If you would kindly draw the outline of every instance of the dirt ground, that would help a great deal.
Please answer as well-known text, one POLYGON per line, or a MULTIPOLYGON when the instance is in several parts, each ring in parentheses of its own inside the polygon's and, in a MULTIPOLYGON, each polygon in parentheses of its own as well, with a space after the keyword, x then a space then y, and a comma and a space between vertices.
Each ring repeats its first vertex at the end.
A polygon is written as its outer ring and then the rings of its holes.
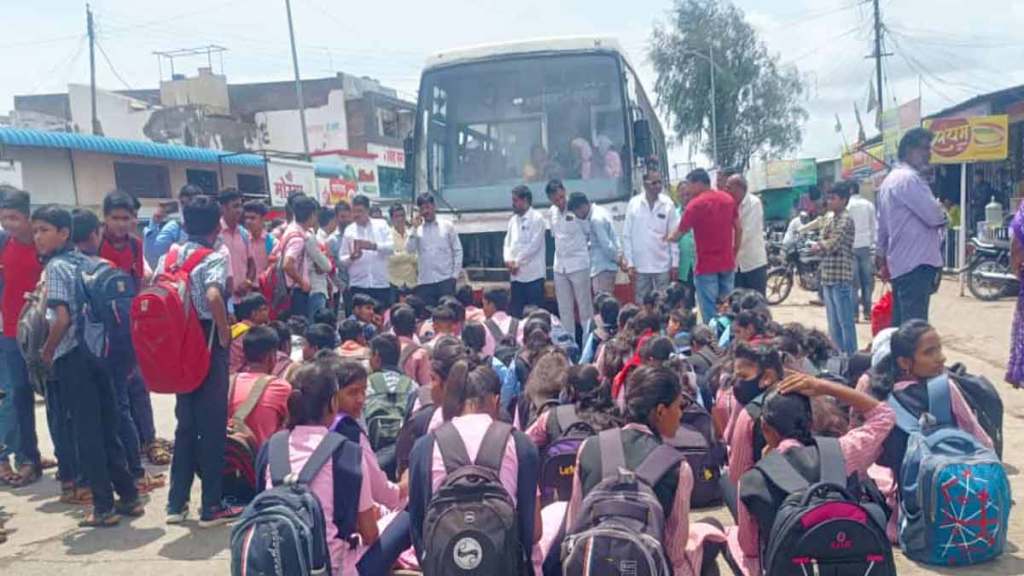
MULTIPOLYGON (((12 516, 6 526, 12 531, 8 542, 0 546, 0 574, 11 576, 47 574, 85 576, 126 576, 138 574, 159 574, 163 576, 219 576, 229 573, 228 527, 200 530, 193 521, 183 526, 164 525, 165 488, 153 494, 146 516, 110 529, 80 530, 76 526, 82 510, 57 502, 58 486, 49 473, 45 480, 21 490, 0 489, 0 503, 12 516)), ((954 280, 947 280, 932 305, 932 320, 943 337, 948 362, 964 361, 970 370, 1001 384, 1009 346, 1009 334, 1014 302, 980 303, 969 296, 960 297, 954 280)), ((1011 515, 1008 550, 998 561, 973 568, 941 569, 920 566, 897 555, 899 574, 914 575, 932 574, 995 575, 1024 574, 1024 557, 1017 544, 1024 541, 1024 517, 1016 511, 1011 515)), ((1021 495, 1024 485, 1019 469, 1024 468, 1024 453, 1013 449, 1018 435, 1024 440, 1024 392, 1016 392, 1000 384, 1006 409, 1004 422, 1005 456, 1013 490, 1021 495)), ((774 311, 777 321, 798 321, 825 329, 824 308, 808 305, 809 295, 798 291, 774 311)), ((167 438, 173 431, 173 403, 168 397, 154 397, 158 431, 167 438)), ((49 450, 42 405, 37 410, 42 447, 49 450)), ((869 325, 858 325, 862 347, 867 341, 869 325)), ((198 492, 191 501, 199 502, 198 492)), ((696 516, 708 515, 702 510, 696 516)))

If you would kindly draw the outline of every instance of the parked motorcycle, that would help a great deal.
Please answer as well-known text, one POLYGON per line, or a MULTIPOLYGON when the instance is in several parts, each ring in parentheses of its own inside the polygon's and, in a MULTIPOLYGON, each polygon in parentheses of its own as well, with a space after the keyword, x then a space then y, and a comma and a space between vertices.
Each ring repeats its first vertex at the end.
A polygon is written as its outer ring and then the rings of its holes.
POLYGON ((798 282, 800 287, 804 290, 817 293, 820 288, 820 276, 819 267, 822 257, 811 251, 811 247, 817 239, 813 237, 803 237, 800 242, 788 248, 786 252, 784 265, 771 267, 767 276, 767 300, 770 305, 776 305, 785 301, 791 293, 794 283, 798 282))
POLYGON ((1019 278, 1011 268, 1009 243, 1000 239, 993 242, 986 242, 976 237, 970 240, 968 251, 967 286, 973 296, 982 301, 993 301, 1003 297, 1018 295, 1020 288, 1019 278))

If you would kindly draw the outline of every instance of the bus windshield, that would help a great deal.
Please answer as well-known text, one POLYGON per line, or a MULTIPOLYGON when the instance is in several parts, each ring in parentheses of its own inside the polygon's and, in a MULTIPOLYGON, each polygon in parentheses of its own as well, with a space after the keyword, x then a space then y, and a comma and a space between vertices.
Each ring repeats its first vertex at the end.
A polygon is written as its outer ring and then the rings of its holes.
POLYGON ((623 84, 619 61, 614 54, 534 55, 458 65, 424 73, 420 98, 420 132, 419 169, 426 171, 424 184, 441 193, 446 203, 458 210, 508 210, 510 188, 525 182, 533 189, 535 200, 545 199, 544 184, 551 178, 561 178, 569 191, 585 191, 592 201, 605 201, 628 196, 629 152, 625 135, 628 119, 623 104, 623 84))

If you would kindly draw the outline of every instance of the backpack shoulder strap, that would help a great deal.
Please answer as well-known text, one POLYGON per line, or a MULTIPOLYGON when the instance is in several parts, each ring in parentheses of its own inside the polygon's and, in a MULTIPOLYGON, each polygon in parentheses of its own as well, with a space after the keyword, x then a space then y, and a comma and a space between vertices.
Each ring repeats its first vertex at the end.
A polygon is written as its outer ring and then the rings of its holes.
POLYGON ((404 369, 405 364, 409 359, 414 354, 421 349, 421 346, 413 342, 411 342, 405 346, 400 353, 399 358, 398 367, 404 369))
POLYGON ((919 419, 904 406, 899 400, 894 393, 891 393, 886 403, 893 409, 896 417, 896 426, 905 433, 912 433, 920 431, 919 419))
POLYGON ((291 474, 290 455, 289 443, 290 433, 286 429, 273 434, 268 442, 269 467, 271 478, 271 485, 276 487, 283 484, 291 474))
POLYGON ((830 437, 815 437, 815 443, 817 444, 819 461, 820 480, 841 486, 846 486, 847 482, 845 471, 845 459, 838 439, 830 437))
POLYGON ((929 413, 934 416, 938 424, 945 426, 954 426, 952 414, 950 386, 948 375, 943 374, 928 381, 929 413))
MULTIPOLYGON (((244 402, 242 403, 232 416, 232 420, 236 426, 246 426, 245 421, 254 409, 258 403, 270 382, 273 380, 273 376, 265 375, 256 380, 244 402)), ((237 374, 232 377, 231 392, 232 396, 229 397, 229 402, 233 395, 234 388, 237 378, 237 374)))
POLYGON ((557 406, 551 410, 548 417, 549 430, 552 418, 556 419, 559 431, 568 431, 576 424, 582 422, 577 413, 575 404, 566 404, 557 406))
POLYGON ((308 485, 325 464, 333 460, 333 454, 347 441, 344 437, 337 433, 329 432, 323 439, 317 447, 299 472, 296 482, 302 485, 308 485))
POLYGON ((661 444, 647 455, 635 471, 636 476, 652 487, 667 473, 681 462, 685 457, 683 453, 665 444, 661 444))
POLYGON ((427 385, 428 386, 420 386, 417 390, 417 396, 420 403, 421 408, 428 406, 432 406, 434 404, 432 395, 432 391, 431 386, 427 385))
POLYGON ((368 379, 368 384, 369 392, 376 394, 384 394, 388 393, 388 388, 385 376, 380 372, 371 373, 368 379))
POLYGON ((195 250, 184 262, 181 266, 181 269, 184 273, 189 274, 209 255, 214 251, 205 247, 200 247, 195 250))
POLYGON ((512 317, 510 323, 508 333, 506 336, 513 337, 511 338, 516 339, 518 334, 519 320, 518 318, 512 317))
POLYGON ((774 452, 757 462, 755 467, 763 473, 770 482, 788 494, 792 494, 807 488, 810 484, 807 479, 794 468, 782 452, 774 452))
POLYGON ((434 430, 436 445, 441 454, 444 465, 447 473, 450 474, 459 468, 467 465, 471 463, 464 443, 458 431, 451 422, 447 422, 434 430))
POLYGON ((485 326, 490 333, 494 340, 500 342, 505 336, 505 335, 495 321, 491 318, 487 318, 484 323, 485 326))
POLYGON ((615 428, 602 431, 598 434, 598 438, 602 468, 602 478, 607 478, 617 474, 619 469, 625 466, 625 457, 621 434, 621 429, 615 428))
POLYGON ((512 431, 511 425, 498 421, 493 421, 484 436, 475 460, 475 464, 492 470, 496 472, 500 472, 507 444, 512 431))

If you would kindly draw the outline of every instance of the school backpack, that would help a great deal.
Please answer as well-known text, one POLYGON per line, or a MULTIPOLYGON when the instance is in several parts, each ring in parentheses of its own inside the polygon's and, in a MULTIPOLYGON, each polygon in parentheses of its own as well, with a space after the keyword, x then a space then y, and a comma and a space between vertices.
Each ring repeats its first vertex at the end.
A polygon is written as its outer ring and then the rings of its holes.
POLYGON ((675 437, 665 442, 683 454, 693 473, 694 482, 691 497, 691 508, 700 508, 716 506, 722 502, 722 493, 720 481, 722 468, 725 464, 727 456, 725 446, 715 437, 713 420, 709 412, 695 402, 690 402, 683 412, 680 427, 675 437))
POLYGON ((423 525, 423 539, 420 562, 424 576, 474 575, 487 576, 518 576, 524 572, 526 560, 519 536, 517 512, 511 496, 500 482, 501 465, 512 430, 507 423, 492 422, 485 434, 475 461, 471 461, 459 432, 451 423, 445 423, 434 432, 435 444, 442 457, 447 475, 427 505, 423 525))
POLYGON ((43 362, 41 352, 49 333, 49 323, 47 319, 47 310, 45 292, 45 280, 41 279, 35 290, 26 295, 25 302, 19 316, 17 328, 17 341, 19 349, 25 361, 29 379, 35 392, 41 396, 45 396, 45 389, 51 375, 51 369, 43 362))
POLYGON ((484 325, 490 333, 497 346, 503 344, 515 348, 518 334, 519 319, 512 317, 510 321, 508 332, 503 332, 496 322, 491 317, 485 320, 484 325))
POLYGON ((291 233, 282 237, 275 250, 277 254, 277 261, 261 272, 258 278, 258 288, 268 304, 270 319, 275 320, 282 314, 288 311, 291 306, 291 297, 289 288, 287 287, 286 274, 284 270, 284 250, 288 242, 293 238, 299 237, 297 233, 291 233))
POLYGON ((137 294, 134 279, 127 273, 103 259, 84 256, 77 267, 76 295, 82 309, 77 324, 78 340, 95 359, 104 360, 112 357, 121 358, 123 353, 132 350, 130 317, 132 302, 137 294))
POLYGON ((951 373, 972 410, 977 418, 979 423, 992 440, 998 457, 1002 458, 1003 436, 1003 417, 1004 409, 1002 400, 996 388, 985 376, 968 374, 966 368, 962 363, 956 363, 949 369, 951 373))
POLYGON ((395 472, 393 478, 398 478, 409 466, 411 452, 415 442, 421 437, 427 434, 430 422, 437 408, 434 404, 431 394, 431 386, 420 386, 409 395, 405 409, 406 419, 399 432, 395 445, 395 472), (414 410, 418 399, 420 405, 414 410))
POLYGON ((539 484, 542 506, 558 501, 566 502, 570 499, 578 452, 584 440, 595 435, 595 429, 580 419, 574 404, 565 404, 549 409, 546 425, 549 442, 542 452, 541 457, 539 484))
POLYGON ((1006 472, 994 451, 979 443, 973 436, 957 427, 952 415, 948 375, 943 374, 928 381, 928 411, 918 419, 891 394, 888 403, 896 413, 896 425, 908 435, 906 452, 897 477, 900 492, 899 537, 901 548, 909 558, 928 564, 947 566, 973 565, 990 560, 1002 554, 1006 543, 1009 515, 1012 499, 1006 472))
MULTIPOLYGON (((297 475, 292 473, 289 452, 289 431, 279 431, 268 442, 267 454, 272 487, 260 493, 248 505, 231 531, 230 542, 232 576, 306 576, 316 574, 332 574, 331 558, 326 535, 326 522, 333 522, 335 518, 325 518, 321 502, 310 489, 310 483, 325 465, 332 462, 334 475, 338 473, 340 460, 348 469, 359 465, 360 455, 358 444, 353 443, 334 433, 325 436, 297 475)), ((345 526, 339 527, 339 536, 353 533, 355 525, 355 515, 352 509, 345 514, 345 526)), ((340 482, 336 477, 335 486, 345 485, 345 478, 340 482)))
POLYGON ((669 471, 675 470, 684 457, 681 453, 665 444, 661 444, 646 456, 638 467, 631 471, 626 468, 621 429, 609 429, 598 434, 602 468, 602 479, 584 498, 580 510, 568 529, 561 548, 562 573, 577 576, 597 576, 629 574, 649 576, 667 576, 673 574, 663 547, 666 514, 654 491, 654 486, 669 471))
POLYGON ((774 515, 760 520, 762 574, 769 575, 829 574, 835 576, 892 576, 896 574, 891 545, 886 534, 886 515, 877 502, 846 477, 844 459, 838 439, 816 437, 816 447, 795 448, 784 453, 774 452, 765 457, 746 473, 739 484, 745 488, 741 499, 755 510, 769 506, 774 515), (818 481, 812 483, 800 470, 812 471, 816 455, 818 481))
MULTIPOLYGON (((253 384, 248 396, 231 416, 227 424, 223 474, 223 495, 237 504, 249 503, 256 494, 257 481, 255 468, 256 458, 260 447, 254 434, 245 421, 256 407, 268 385, 273 380, 273 376, 266 375, 258 378, 253 384)), ((231 376, 228 395, 229 404, 234 395, 237 374, 231 376)))
POLYGON ((131 303, 131 335, 140 371, 150 392, 182 394, 189 393, 199 387, 209 370, 210 352, 215 331, 211 330, 209 342, 205 336, 190 295, 190 274, 213 250, 198 246, 186 260, 181 258, 183 249, 180 244, 171 247, 165 257, 163 271, 151 286, 141 291, 131 303))
POLYGON ((525 431, 537 420, 542 413, 560 405, 559 399, 555 398, 544 400, 540 406, 535 406, 528 395, 524 394, 515 401, 515 415, 518 419, 518 426, 520 430, 525 431))
POLYGON ((392 450, 405 419, 405 406, 410 393, 416 388, 415 383, 407 376, 399 372, 387 370, 371 374, 368 380, 368 388, 363 413, 371 446, 378 453, 385 448, 392 447, 392 450))

